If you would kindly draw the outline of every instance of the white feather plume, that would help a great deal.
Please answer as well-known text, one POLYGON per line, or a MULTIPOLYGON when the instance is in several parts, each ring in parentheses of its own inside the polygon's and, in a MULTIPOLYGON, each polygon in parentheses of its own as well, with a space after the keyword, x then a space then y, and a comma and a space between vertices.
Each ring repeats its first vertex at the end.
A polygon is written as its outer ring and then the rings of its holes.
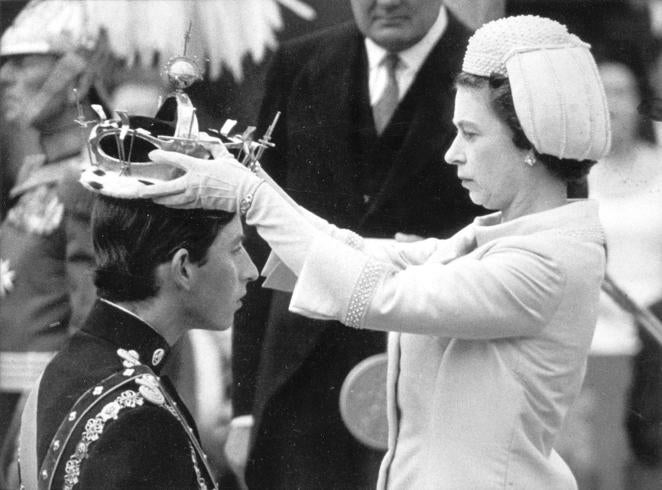
POLYGON ((111 47, 114 53, 131 63, 149 63, 157 53, 163 61, 172 56, 183 54, 185 34, 191 22, 193 27, 187 53, 209 61, 209 78, 216 79, 227 69, 238 81, 243 77, 242 64, 245 57, 250 56, 253 61, 260 62, 268 49, 274 49, 277 43, 276 32, 283 28, 282 7, 307 20, 315 18, 315 10, 301 0, 84 0, 89 23, 94 27, 102 27, 107 30, 111 47))

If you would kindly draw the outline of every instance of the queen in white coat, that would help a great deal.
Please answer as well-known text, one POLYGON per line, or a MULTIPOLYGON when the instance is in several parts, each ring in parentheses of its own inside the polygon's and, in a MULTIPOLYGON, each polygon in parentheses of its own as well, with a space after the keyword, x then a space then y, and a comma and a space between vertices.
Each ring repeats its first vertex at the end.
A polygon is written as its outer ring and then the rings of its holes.
MULTIPOLYGON (((596 318, 596 307, 605 265, 604 238, 594 201, 567 201, 567 181, 585 176, 592 164, 608 152, 610 132, 604 93, 589 47, 556 22, 538 16, 509 17, 486 24, 471 38, 459 78, 453 122, 459 131, 446 156, 474 202, 496 212, 477 219, 449 240, 430 239, 411 244, 374 242, 336 228, 293 204, 284 194, 225 155, 212 162, 159 151, 152 154, 152 160, 186 169, 184 177, 145 188, 139 195, 170 206, 218 208, 246 213, 246 220, 271 244, 274 254, 265 271, 272 283, 289 276, 294 290, 290 310, 316 318, 339 320, 349 327, 391 331, 388 381, 389 447, 381 469, 378 487, 402 489, 576 489, 574 476, 552 447, 568 409, 580 390, 596 318)), ((96 179, 93 174, 83 174, 83 181, 96 179)))

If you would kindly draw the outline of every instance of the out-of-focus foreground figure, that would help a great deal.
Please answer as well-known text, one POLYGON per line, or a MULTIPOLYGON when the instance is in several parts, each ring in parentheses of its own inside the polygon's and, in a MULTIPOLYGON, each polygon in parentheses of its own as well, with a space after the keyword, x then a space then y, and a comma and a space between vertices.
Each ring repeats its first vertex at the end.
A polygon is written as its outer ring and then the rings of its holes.
POLYGON ((5 443, 5 456, 10 456, 13 437, 6 433, 16 405, 67 336, 69 329, 76 328, 89 307, 95 291, 88 271, 93 261, 88 225, 91 200, 87 192, 73 180, 86 158, 81 152, 86 136, 75 120, 92 117, 90 102, 103 103, 108 87, 106 83, 113 64, 106 37, 99 32, 87 32, 71 18, 72 8, 63 8, 60 2, 33 2, 27 6, 4 34, 0 43, 2 103, 3 116, 19 132, 32 132, 36 137, 34 149, 22 164, 10 196, 8 212, 0 227, 0 399, 2 406, 0 437, 5 443))
MULTIPOLYGON (((89 309, 95 293, 90 270, 93 260, 89 227, 90 197, 77 181, 80 165, 88 160, 84 146, 89 130, 76 123, 97 119, 90 104, 102 104, 109 115, 111 90, 120 82, 120 91, 116 94, 120 109, 152 116, 156 108, 152 85, 145 91, 127 82, 123 68, 141 66, 158 71, 171 55, 181 54, 184 47, 208 61, 210 79, 226 74, 236 78, 242 77, 242 61, 248 56, 257 62, 276 44, 275 31, 283 27, 280 0, 193 2, 182 0, 110 1, 98 0, 41 0, 29 2, 3 36, 0 50, 3 123, 12 125, 18 135, 29 135, 30 148, 17 153, 30 155, 20 166, 10 196, 7 215, 0 228, 0 441, 4 442, 3 459, 12 459, 13 437, 5 434, 20 399, 72 330, 76 330, 89 309), (141 103, 150 98, 146 108, 136 106, 136 89, 141 103), (185 36, 192 22, 191 37, 185 36)), ((300 0, 283 1, 298 14, 309 17, 315 13, 300 0)), ((222 383, 209 375, 205 382, 222 383)))
MULTIPOLYGON (((658 343, 645 329, 638 325, 632 309, 603 291, 601 296, 598 320, 592 345, 586 380, 580 397, 569 417, 559 449, 577 473, 581 488, 592 490, 648 489, 659 488, 660 474, 654 477, 662 455, 662 438, 658 427, 662 417, 659 400, 662 395, 662 359, 658 343)), ((641 97, 638 81, 632 68, 620 62, 605 61, 598 64, 609 106, 613 132, 611 152, 588 175, 588 195, 600 202, 600 218, 605 230, 608 252, 607 272, 610 282, 629 296, 640 309, 650 307, 662 298, 662 217, 659 212, 662 205, 662 172, 660 148, 642 137, 642 118, 639 113, 641 97)))
MULTIPOLYGON (((662 207, 662 171, 660 147, 643 140, 640 135, 641 117, 638 112, 641 102, 641 98, 634 72, 626 65, 610 62, 599 65, 610 107, 614 136, 611 154, 589 175, 589 194, 601 202, 601 218, 607 238, 608 250, 608 273, 616 284, 626 292, 639 307, 651 308, 658 318, 662 317, 660 307, 662 299, 662 218, 659 211, 662 207)), ((626 393, 624 410, 619 415, 618 421, 624 423, 631 452, 622 488, 641 490, 658 488, 662 479, 662 361, 662 351, 658 342, 646 329, 637 324, 631 313, 616 305, 612 299, 604 295, 593 350, 597 353, 619 355, 623 362, 629 362, 620 372, 631 375, 622 379, 626 393)), ((618 385, 620 377, 615 375, 613 384, 618 385)), ((615 452, 620 447, 615 443, 615 452)))

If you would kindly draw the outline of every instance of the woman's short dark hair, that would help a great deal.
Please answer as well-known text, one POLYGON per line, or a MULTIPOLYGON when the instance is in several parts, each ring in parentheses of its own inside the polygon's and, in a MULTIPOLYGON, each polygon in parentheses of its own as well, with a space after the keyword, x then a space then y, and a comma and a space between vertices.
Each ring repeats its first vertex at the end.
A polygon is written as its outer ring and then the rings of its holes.
POLYGON ((596 162, 592 160, 586 160, 564 159, 551 155, 539 153, 525 135, 515 110, 510 84, 508 78, 494 74, 489 77, 485 77, 462 72, 456 78, 456 86, 475 88, 489 87, 492 105, 498 117, 502 119, 513 132, 513 142, 517 148, 533 151, 537 160, 543 164, 553 175, 567 182, 579 181, 587 175, 590 169, 596 162))
POLYGON ((193 264, 202 264, 206 263, 208 250, 225 224, 231 221, 235 214, 219 211, 169 209, 147 200, 123 200, 98 195, 92 214, 92 232, 97 265, 94 280, 99 296, 112 301, 140 301, 154 296, 158 292, 159 286, 155 273, 157 266, 170 260, 179 249, 186 249, 193 264))

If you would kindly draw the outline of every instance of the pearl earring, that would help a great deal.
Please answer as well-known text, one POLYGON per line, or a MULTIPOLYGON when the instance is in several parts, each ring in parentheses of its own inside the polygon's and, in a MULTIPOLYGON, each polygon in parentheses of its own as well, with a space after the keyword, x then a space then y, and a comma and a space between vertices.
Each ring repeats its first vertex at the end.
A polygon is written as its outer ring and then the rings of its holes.
POLYGON ((527 153, 527 154, 524 160, 524 161, 528 166, 533 167, 536 163, 536 157, 533 151, 532 150, 527 153))

